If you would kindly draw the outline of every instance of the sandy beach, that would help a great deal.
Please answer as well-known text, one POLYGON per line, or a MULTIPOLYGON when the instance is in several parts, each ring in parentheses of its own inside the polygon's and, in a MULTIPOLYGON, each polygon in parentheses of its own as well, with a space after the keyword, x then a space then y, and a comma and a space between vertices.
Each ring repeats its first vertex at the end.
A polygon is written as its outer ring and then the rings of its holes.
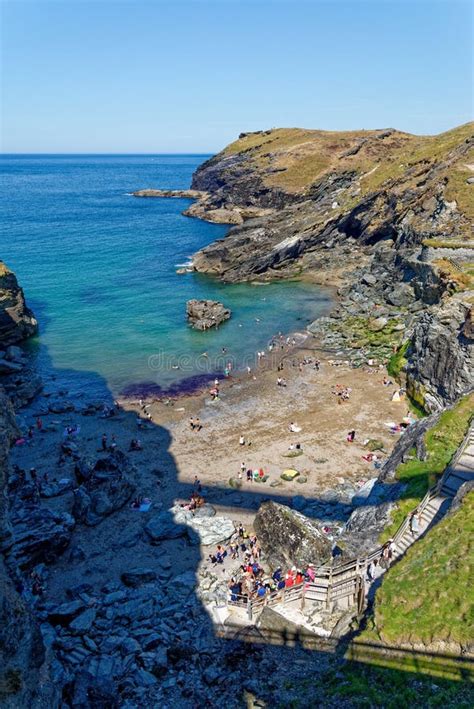
MULTIPOLYGON (((142 540, 143 527, 153 515, 191 497, 195 475, 201 480, 204 497, 221 515, 243 523, 250 529, 261 500, 270 498, 290 505, 294 496, 304 496, 307 500, 330 499, 332 490, 343 485, 355 486, 377 475, 378 471, 361 457, 368 452, 363 441, 376 438, 384 443, 384 459, 399 437, 390 434, 385 422, 400 421, 407 412, 407 403, 390 401, 395 386, 383 386, 386 369, 371 367, 352 369, 349 364, 331 365, 329 359, 316 349, 309 349, 313 340, 308 340, 305 347, 282 353, 283 370, 279 372, 266 361, 254 371, 229 378, 221 383, 219 399, 214 402, 208 391, 180 398, 171 403, 155 402, 146 406, 153 421, 148 421, 138 403, 124 402, 116 415, 110 418, 73 412, 43 416, 43 428, 25 445, 13 448, 12 462, 27 470, 32 466, 36 467, 40 479, 47 472, 50 480, 72 477, 73 460, 57 466, 66 425, 80 425, 80 432, 74 439, 82 458, 97 459, 101 446, 101 436, 105 433, 110 444, 114 435, 117 448, 127 453, 136 469, 137 495, 151 499, 150 511, 143 514, 125 507, 104 520, 98 527, 82 527, 78 539, 82 549, 86 550, 86 559, 72 564, 62 556, 51 570, 48 592, 59 600, 65 588, 76 582, 83 572, 91 583, 115 578, 124 568, 137 562, 143 565, 156 563, 157 556, 166 551, 174 560, 174 574, 194 568, 212 549, 203 547, 200 554, 179 540, 171 540, 158 549, 142 540), (246 468, 262 468, 269 477, 265 483, 248 482, 244 473, 240 491, 229 487, 229 478, 237 479, 242 462, 246 468), (306 482, 282 481, 279 476, 285 468, 296 468, 306 482), (350 399, 339 404, 335 386, 350 387, 350 399), (288 457, 289 445, 300 443, 303 453, 295 458, 288 457), (143 451, 127 452, 132 438, 140 438, 143 451), (200 417, 202 430, 191 430, 189 417, 200 417), (345 437, 350 429, 356 430, 355 442, 349 444, 345 437), (302 428, 300 433, 289 432, 290 421, 302 428), (286 387, 277 386, 277 376, 285 378, 286 387), (241 435, 245 437, 246 445, 238 443, 241 435), (314 360, 320 360, 319 370, 314 367, 314 360)), ((54 511, 71 511, 73 503, 73 492, 43 501, 54 511)), ((41 398, 25 411, 25 423, 33 425, 41 398)))

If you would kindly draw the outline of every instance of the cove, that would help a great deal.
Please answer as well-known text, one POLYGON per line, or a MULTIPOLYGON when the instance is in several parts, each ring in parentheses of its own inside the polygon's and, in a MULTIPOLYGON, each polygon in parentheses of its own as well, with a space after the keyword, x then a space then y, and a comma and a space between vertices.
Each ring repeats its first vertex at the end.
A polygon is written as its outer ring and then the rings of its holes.
POLYGON ((265 347, 273 335, 300 329, 331 307, 330 291, 300 281, 265 283, 228 285, 197 274, 177 275, 177 266, 187 263, 194 252, 225 234, 229 227, 187 218, 180 214, 190 202, 182 199, 138 200, 129 193, 143 187, 186 189, 190 184, 192 173, 208 156, 202 155, 73 155, 39 156, 3 156, 1 160, 2 208, 1 257, 15 272, 40 323, 40 335, 26 345, 43 375, 54 374, 59 384, 70 391, 102 394, 102 378, 114 395, 168 390, 176 392, 197 385, 207 376, 223 369, 224 361, 230 358, 237 369, 252 362, 255 352, 265 347), (232 318, 217 331, 195 332, 185 322, 185 303, 190 298, 209 298, 223 301, 232 311, 232 318))

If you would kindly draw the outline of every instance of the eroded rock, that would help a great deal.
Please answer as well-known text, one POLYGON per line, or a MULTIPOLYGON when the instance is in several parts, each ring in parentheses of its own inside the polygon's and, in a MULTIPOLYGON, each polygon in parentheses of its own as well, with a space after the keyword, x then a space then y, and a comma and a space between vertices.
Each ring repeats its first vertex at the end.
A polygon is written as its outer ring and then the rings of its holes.
POLYGON ((323 534, 316 523, 299 512, 274 502, 268 501, 261 505, 254 522, 254 528, 265 556, 273 567, 281 566, 287 568, 294 565, 304 567, 309 563, 319 564, 328 560, 331 555, 331 543, 323 534))
POLYGON ((217 327, 223 322, 231 317, 231 310, 218 301, 208 300, 188 300, 186 308, 186 312, 188 320, 194 329, 203 330, 207 330, 213 327, 217 327))

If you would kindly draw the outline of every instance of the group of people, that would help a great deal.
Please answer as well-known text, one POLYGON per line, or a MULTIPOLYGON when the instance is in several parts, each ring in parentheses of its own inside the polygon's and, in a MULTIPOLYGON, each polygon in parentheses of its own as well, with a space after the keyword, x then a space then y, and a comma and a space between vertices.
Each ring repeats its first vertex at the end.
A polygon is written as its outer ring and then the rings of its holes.
POLYGON ((241 578, 232 577, 228 585, 230 593, 230 600, 234 602, 245 600, 259 599, 263 599, 275 593, 282 592, 296 586, 308 583, 314 582, 316 577, 314 566, 309 563, 304 571, 294 566, 285 573, 283 571, 281 567, 277 567, 271 576, 265 576, 264 570, 258 562, 254 562, 254 564, 246 566, 242 565, 243 574, 241 578))
POLYGON ((202 425, 200 421, 199 417, 190 417, 189 422, 190 427, 191 431, 199 431, 202 429, 202 425))
POLYGON ((350 387, 339 384, 336 384, 332 390, 332 394, 337 397, 338 404, 341 404, 346 401, 349 401, 352 392, 352 388, 350 387))

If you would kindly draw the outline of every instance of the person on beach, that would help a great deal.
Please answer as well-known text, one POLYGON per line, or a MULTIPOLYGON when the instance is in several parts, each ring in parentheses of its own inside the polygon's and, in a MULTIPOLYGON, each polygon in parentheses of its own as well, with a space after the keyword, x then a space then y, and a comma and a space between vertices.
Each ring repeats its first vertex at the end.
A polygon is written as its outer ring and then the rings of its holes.
POLYGON ((356 431, 354 430, 352 430, 348 432, 347 437, 347 441, 351 443, 354 441, 356 435, 356 431))
POLYGON ((245 444, 245 439, 243 435, 241 434, 239 438, 239 444, 240 446, 244 446, 245 444))

